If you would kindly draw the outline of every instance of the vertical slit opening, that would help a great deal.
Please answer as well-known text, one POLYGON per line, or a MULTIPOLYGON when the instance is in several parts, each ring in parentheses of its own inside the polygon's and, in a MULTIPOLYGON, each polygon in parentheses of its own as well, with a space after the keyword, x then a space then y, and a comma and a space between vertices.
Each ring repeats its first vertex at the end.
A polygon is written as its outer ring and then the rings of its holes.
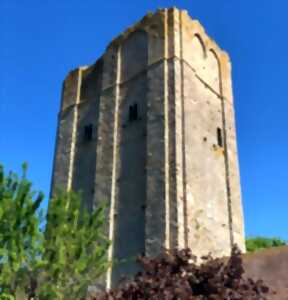
POLYGON ((87 125, 84 128, 84 141, 91 141, 93 137, 93 125, 91 124, 87 125))
POLYGON ((217 130, 217 142, 219 147, 223 147, 223 140, 222 133, 222 129, 218 127, 217 130))
POLYGON ((135 121, 138 119, 138 107, 137 103, 134 104, 129 106, 129 120, 130 122, 135 121))

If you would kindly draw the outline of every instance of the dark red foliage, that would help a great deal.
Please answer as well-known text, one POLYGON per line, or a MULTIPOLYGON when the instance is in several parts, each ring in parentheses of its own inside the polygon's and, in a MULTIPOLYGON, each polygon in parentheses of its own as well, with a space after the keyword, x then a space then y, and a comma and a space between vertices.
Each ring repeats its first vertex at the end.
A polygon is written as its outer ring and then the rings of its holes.
POLYGON ((196 265, 194 257, 189 249, 178 251, 168 251, 156 258, 141 257, 139 260, 143 267, 144 271, 137 274, 132 281, 125 283, 120 287, 98 297, 94 300, 119 300, 123 299, 128 300, 184 300, 238 300, 242 299, 249 300, 264 300, 268 294, 269 290, 261 280, 255 282, 251 279, 244 279, 241 253, 235 245, 232 251, 231 256, 228 260, 220 259, 213 259, 210 257, 204 257, 202 265, 196 265))

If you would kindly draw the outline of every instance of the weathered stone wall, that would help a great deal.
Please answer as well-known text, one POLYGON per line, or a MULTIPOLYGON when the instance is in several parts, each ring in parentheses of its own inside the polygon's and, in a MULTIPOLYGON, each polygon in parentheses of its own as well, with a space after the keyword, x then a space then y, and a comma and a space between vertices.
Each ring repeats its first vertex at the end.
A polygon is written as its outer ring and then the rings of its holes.
MULTIPOLYGON (((135 257, 141 253, 145 254, 145 216, 146 194, 146 179, 147 133, 146 129, 147 125, 147 76, 146 71, 148 60, 148 40, 145 32, 140 31, 132 34, 123 42, 121 49, 121 82, 119 94, 119 168, 117 180, 118 192, 115 223, 115 236, 113 244, 114 250, 114 256, 119 259, 123 259, 135 257), (138 120, 130 120, 130 110, 136 107, 138 120)), ((113 274, 114 281, 124 273, 134 274, 138 269, 134 262, 126 262, 125 264, 115 267, 113 274)))
POLYGON ((227 190, 223 128, 222 105, 220 91, 220 72, 214 48, 210 49, 205 44, 206 35, 200 31, 198 27, 186 14, 182 14, 183 63, 182 61, 183 76, 184 118, 185 135, 184 133, 185 155, 186 185, 187 219, 187 226, 188 246, 199 255, 203 255, 212 249, 215 256, 228 255, 231 246, 227 190))
POLYGON ((168 246, 172 248, 183 248, 187 246, 186 228, 187 222, 186 213, 186 187, 183 150, 184 152, 183 125, 183 79, 181 56, 182 43, 181 40, 181 24, 180 19, 181 11, 174 9, 167 10, 167 29, 166 46, 167 68, 168 72, 167 77, 168 82, 167 85, 168 110, 166 127, 168 132, 168 160, 169 172, 168 176, 169 180, 169 224, 169 229, 167 233, 169 234, 169 242, 168 246))
MULTIPOLYGON (((146 16, 138 23, 113 40, 102 57, 94 65, 76 70, 67 77, 64 84, 62 106, 59 120, 53 179, 53 187, 60 185, 68 189, 82 190, 85 202, 91 209, 101 201, 108 202, 106 232, 112 242, 108 257, 119 259, 133 257, 144 252, 148 255, 156 255, 164 248, 191 247, 194 253, 201 255, 212 252, 215 257, 230 253, 231 243, 236 242, 244 250, 243 220, 240 190, 230 65, 229 58, 206 34, 199 22, 192 20, 187 13, 173 8, 160 10, 146 16), (82 138, 84 126, 93 124, 93 139, 85 143, 82 138), (130 120, 129 111, 137 103, 137 120, 130 120)), ((131 274, 137 270, 137 266, 130 262, 107 272, 107 285, 115 284, 121 273, 131 274)))
POLYGON ((53 173, 52 180, 51 195, 54 195, 57 189, 67 189, 70 183, 71 175, 72 169, 71 171, 73 156, 73 152, 72 145, 74 137, 74 125, 76 121, 77 115, 77 106, 74 104, 77 102, 79 91, 79 85, 81 78, 79 68, 69 73, 63 84, 61 107, 58 117, 58 124, 56 146, 54 160, 53 173))
POLYGON ((222 53, 220 61, 221 75, 221 90, 223 98, 222 99, 223 108, 222 109, 224 118, 225 126, 226 154, 226 165, 227 173, 226 175, 229 179, 229 191, 231 216, 230 223, 232 233, 233 231, 232 240, 245 252, 244 223, 241 196, 241 191, 237 145, 234 110, 231 74, 231 65, 228 57, 226 53, 222 53))
MULTIPOLYGON (((120 82, 119 67, 120 58, 119 51, 119 47, 110 47, 103 56, 103 64, 102 89, 100 98, 99 111, 97 154, 95 190, 93 204, 95 207, 99 202, 104 202, 108 204, 106 212, 106 217, 107 221, 106 226, 106 233, 110 240, 115 240, 114 229, 115 218, 117 217, 116 210, 116 197, 118 192, 117 185, 117 171, 119 167, 118 151, 119 137, 118 131, 119 127, 118 115, 119 109, 119 86, 120 82)), ((114 244, 111 245, 108 255, 109 260, 112 260, 113 256, 113 250, 114 244)), ((110 269, 107 275, 108 285, 110 285, 111 279, 111 271, 110 269)))
POLYGON ((98 136, 98 125, 100 96, 102 79, 102 62, 101 60, 96 64, 82 71, 82 78, 79 103, 78 108, 75 147, 74 168, 72 188, 74 190, 81 191, 83 202, 90 211, 92 208, 92 201, 95 190, 96 162, 97 156, 97 151, 96 151, 98 136), (92 140, 85 140, 85 127, 91 126, 92 130, 92 140))
POLYGON ((185 127, 186 182, 187 204, 187 216, 188 244, 197 254, 205 254, 212 247, 213 253, 218 256, 228 254, 230 247, 229 220, 228 216, 224 154, 223 147, 218 145, 217 136, 217 128, 222 128, 221 100, 214 94, 196 77, 194 73, 188 65, 184 65, 185 127))

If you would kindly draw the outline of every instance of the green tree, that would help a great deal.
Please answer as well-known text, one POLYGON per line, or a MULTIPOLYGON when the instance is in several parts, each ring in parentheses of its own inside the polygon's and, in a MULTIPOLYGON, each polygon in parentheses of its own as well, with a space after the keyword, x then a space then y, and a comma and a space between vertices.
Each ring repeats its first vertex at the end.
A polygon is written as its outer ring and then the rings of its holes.
POLYGON ((285 241, 279 238, 274 238, 276 237, 271 238, 261 237, 251 237, 246 239, 246 248, 248 252, 253 252, 268 248, 275 247, 283 246, 287 244, 285 241))
POLYGON ((106 255, 109 243, 103 233, 104 217, 104 206, 99 206, 94 212, 90 213, 82 207, 79 195, 72 192, 59 192, 57 196, 50 201, 49 212, 47 218, 47 225, 45 233, 44 246, 44 250, 45 272, 43 272, 42 284, 39 290, 40 298, 45 297, 45 299, 71 299, 72 295, 74 299, 79 299, 84 296, 88 286, 92 283, 107 270, 108 264, 106 255))
POLYGON ((41 213, 39 208, 43 200, 43 194, 32 191, 32 184, 26 178, 26 165, 23 165, 23 175, 20 179, 13 173, 5 174, 2 166, 0 166, 0 300, 14 299, 18 290, 25 291, 28 298, 61 300, 62 299, 79 299, 85 295, 88 285, 91 284, 105 272, 108 266, 106 253, 109 246, 109 242, 103 233, 104 223, 104 205, 100 206, 90 213, 82 206, 80 196, 72 192, 59 192, 50 202, 49 209, 46 219, 46 230, 40 231, 43 227, 41 213))
POLYGON ((2 166, 0 166, 0 299, 14 299, 17 288, 27 288, 31 285, 33 280, 36 276, 35 272, 41 263, 41 258, 43 251, 43 236, 39 228, 41 217, 39 213, 39 207, 43 199, 43 194, 31 191, 31 184, 26 177, 26 171, 27 167, 24 163, 23 168, 23 176, 19 179, 14 173, 5 174, 2 166))

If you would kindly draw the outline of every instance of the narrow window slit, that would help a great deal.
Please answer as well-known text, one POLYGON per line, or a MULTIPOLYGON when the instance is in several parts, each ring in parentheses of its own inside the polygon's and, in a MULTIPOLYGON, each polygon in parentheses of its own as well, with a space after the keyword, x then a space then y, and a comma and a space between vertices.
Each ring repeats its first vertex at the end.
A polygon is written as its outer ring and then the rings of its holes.
POLYGON ((91 124, 87 125, 84 128, 84 141, 91 141, 93 137, 93 125, 91 124))
POLYGON ((135 121, 138 119, 138 107, 137 103, 134 104, 129 106, 129 120, 130 122, 135 121))
POLYGON ((217 131, 217 142, 219 147, 223 147, 223 140, 221 127, 220 129, 218 126, 217 131))

